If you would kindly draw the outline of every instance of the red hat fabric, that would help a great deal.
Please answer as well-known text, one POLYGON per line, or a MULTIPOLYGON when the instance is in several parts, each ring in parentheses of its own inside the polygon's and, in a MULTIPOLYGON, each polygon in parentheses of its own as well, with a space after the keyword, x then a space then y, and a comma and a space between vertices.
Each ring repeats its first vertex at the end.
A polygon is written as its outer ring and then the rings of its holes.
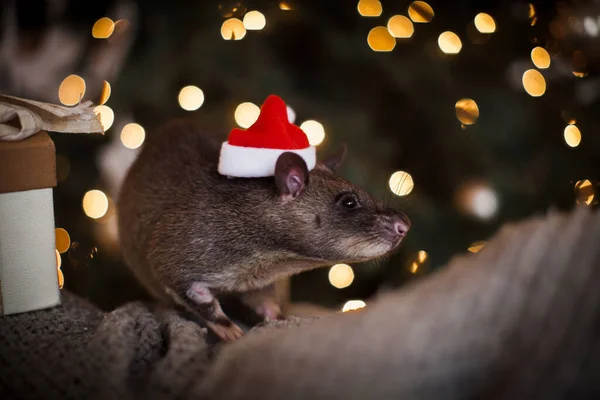
POLYGON ((275 164, 279 155, 287 151, 293 152, 301 156, 305 161, 309 170, 313 169, 316 163, 316 150, 314 146, 310 146, 307 136, 299 127, 289 122, 286 104, 281 98, 275 95, 270 95, 262 105, 259 116, 256 122, 246 130, 235 128, 231 131, 227 141, 222 145, 219 163, 219 173, 232 177, 265 177, 274 175, 275 164))

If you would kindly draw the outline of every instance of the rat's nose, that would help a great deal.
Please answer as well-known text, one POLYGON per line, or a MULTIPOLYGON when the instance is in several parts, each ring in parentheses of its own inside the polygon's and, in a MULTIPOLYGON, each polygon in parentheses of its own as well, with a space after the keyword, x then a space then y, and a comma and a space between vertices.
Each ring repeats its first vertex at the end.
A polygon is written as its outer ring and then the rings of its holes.
POLYGON ((402 238, 404 237, 410 228, 411 224, 409 219, 406 215, 402 213, 398 213, 394 218, 393 223, 394 230, 396 234, 402 238))

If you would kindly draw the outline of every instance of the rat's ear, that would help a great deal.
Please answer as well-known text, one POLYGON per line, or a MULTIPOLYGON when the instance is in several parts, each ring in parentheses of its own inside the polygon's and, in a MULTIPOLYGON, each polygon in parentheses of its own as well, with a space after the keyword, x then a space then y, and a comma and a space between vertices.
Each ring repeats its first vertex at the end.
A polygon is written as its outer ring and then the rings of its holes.
POLYGON ((332 172, 336 171, 343 162, 345 158, 347 151, 347 146, 344 144, 342 144, 337 151, 330 155, 325 158, 321 163, 332 172))
POLYGON ((309 173, 306 163, 302 157, 292 152, 285 152, 278 157, 275 167, 275 183, 279 194, 284 201, 287 201, 296 198, 305 188, 308 183, 309 173))

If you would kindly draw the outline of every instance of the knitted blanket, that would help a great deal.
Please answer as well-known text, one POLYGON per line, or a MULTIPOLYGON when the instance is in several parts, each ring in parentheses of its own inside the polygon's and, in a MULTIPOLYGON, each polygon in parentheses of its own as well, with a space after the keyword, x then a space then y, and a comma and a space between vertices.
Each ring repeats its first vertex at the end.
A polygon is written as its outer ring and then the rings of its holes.
POLYGON ((64 292, 62 306, 0 318, 0 399, 346 399, 599 399, 600 391, 600 213, 583 208, 568 214, 552 214, 506 226, 477 254, 457 257, 435 274, 391 293, 382 294, 361 311, 310 319, 296 318, 256 327, 235 344, 213 344, 204 329, 171 310, 133 302, 106 314, 73 295, 64 292))

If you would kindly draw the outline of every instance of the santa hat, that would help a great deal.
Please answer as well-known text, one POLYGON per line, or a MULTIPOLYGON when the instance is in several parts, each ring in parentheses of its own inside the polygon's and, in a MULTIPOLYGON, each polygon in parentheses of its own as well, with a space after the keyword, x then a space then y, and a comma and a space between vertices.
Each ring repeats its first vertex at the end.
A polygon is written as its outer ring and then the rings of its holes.
POLYGON ((276 161, 283 152, 293 152, 303 158, 309 171, 315 167, 316 161, 316 148, 310 145, 306 134, 297 126, 290 123, 287 114, 287 107, 283 100, 275 95, 270 95, 262 105, 259 116, 256 122, 246 130, 236 128, 231 131, 227 141, 222 144, 218 168, 220 174, 232 177, 252 178, 274 176, 276 161))

